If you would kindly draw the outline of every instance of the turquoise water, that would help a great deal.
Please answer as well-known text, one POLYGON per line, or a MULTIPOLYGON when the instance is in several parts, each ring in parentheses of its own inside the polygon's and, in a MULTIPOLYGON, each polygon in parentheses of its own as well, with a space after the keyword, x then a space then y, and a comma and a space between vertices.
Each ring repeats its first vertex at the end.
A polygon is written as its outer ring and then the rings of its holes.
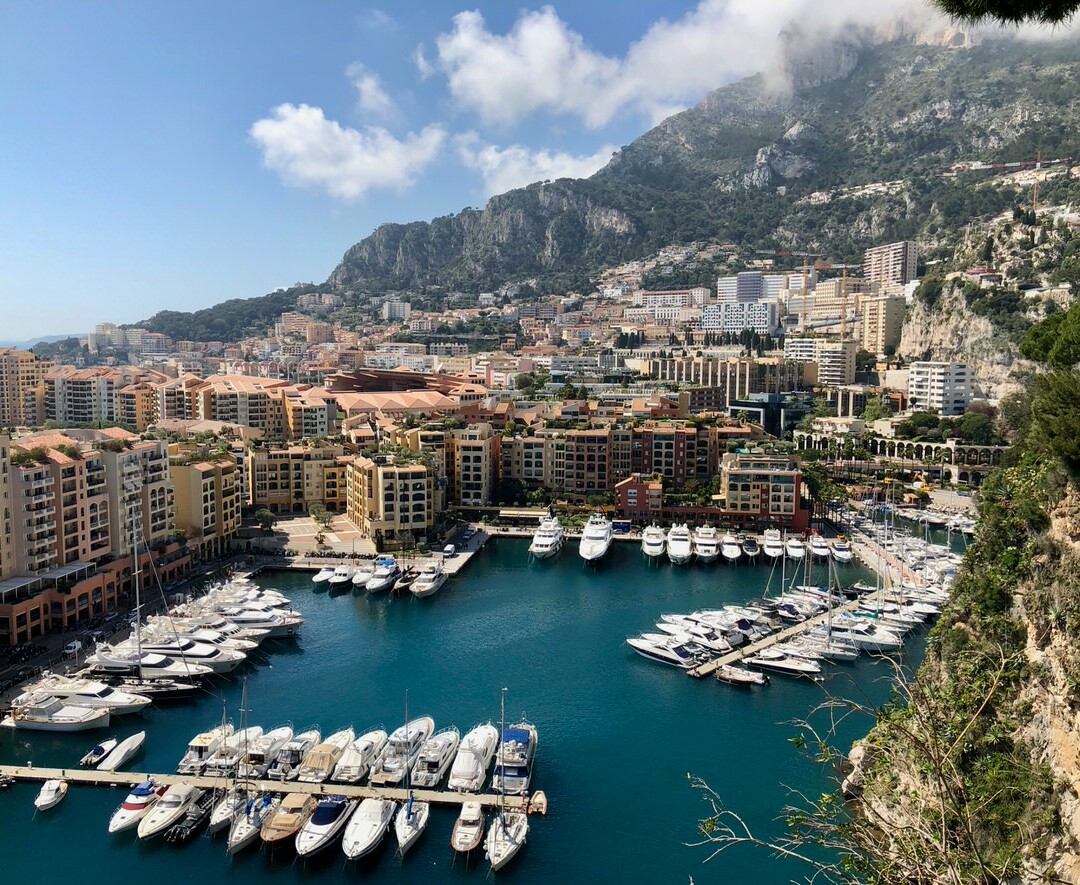
MULTIPOLYGON (((540 728, 540 747, 533 785, 549 795, 549 816, 531 819, 528 845, 497 878, 521 883, 666 881, 786 883, 801 872, 755 849, 736 849, 702 867, 707 851, 686 847, 707 807, 685 781, 688 772, 704 777, 762 834, 776 834, 787 785, 816 792, 827 786, 824 774, 791 745, 791 719, 804 716, 824 697, 822 686, 775 676, 770 687, 750 691, 692 678, 634 655, 624 637, 651 629, 661 613, 713 606, 761 595, 769 575, 767 566, 648 567, 634 544, 616 544, 606 564, 585 568, 570 544, 556 560, 528 564, 525 540, 496 539, 431 600, 316 593, 307 573, 267 573, 261 581, 284 591, 308 620, 298 643, 278 645, 264 662, 248 669, 250 720, 270 727, 289 721, 298 729, 317 723, 325 734, 351 723, 359 730, 382 724, 392 728, 401 722, 406 688, 411 715, 431 714, 438 728, 455 723, 463 732, 482 720, 498 721, 500 688, 507 687, 507 719, 524 714, 540 728)), ((316 873, 330 883, 363 874, 373 882, 398 883, 481 881, 489 874, 480 852, 466 864, 447 844, 455 815, 448 807, 433 809, 428 829, 403 861, 395 855, 392 835, 377 854, 348 868, 336 849, 301 865, 288 850, 246 853, 230 860, 220 838, 203 837, 186 846, 136 842, 130 833, 109 837, 105 825, 126 791, 74 786, 62 806, 34 817, 35 786, 20 784, 0 794, 6 822, 0 833, 6 881, 57 881, 74 876, 83 885, 113 885, 134 875, 154 882, 241 881, 245 876, 282 884, 316 873)), ((191 735, 221 720, 223 702, 236 719, 242 685, 238 681, 219 683, 195 704, 171 706, 122 722, 111 732, 123 736, 145 726, 149 734, 139 770, 172 771, 191 735)), ((60 736, 2 731, 1 761, 71 767, 102 733, 60 736)), ((824 689, 847 695, 858 689, 881 701, 889 690, 883 661, 832 666, 824 689)), ((908 640, 909 661, 922 656, 922 636, 908 640)), ((845 736, 849 741, 868 727, 852 721, 845 736)), ((868 576, 852 566, 841 576, 844 581, 868 576)))

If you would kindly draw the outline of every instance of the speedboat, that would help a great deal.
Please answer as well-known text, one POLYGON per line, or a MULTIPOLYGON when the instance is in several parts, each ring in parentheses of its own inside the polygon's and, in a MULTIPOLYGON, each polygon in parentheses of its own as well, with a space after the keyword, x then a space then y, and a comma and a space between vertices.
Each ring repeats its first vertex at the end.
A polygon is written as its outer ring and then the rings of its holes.
POLYGON ((425 742, 421 749, 412 773, 412 785, 416 787, 436 788, 442 780, 454 759, 460 743, 460 733, 456 728, 450 727, 434 735, 425 742))
POLYGON ((273 761, 281 749, 293 736, 292 726, 281 726, 265 733, 255 739, 248 742, 247 751, 241 760, 238 767, 238 776, 247 779, 260 779, 265 777, 273 761))
POLYGON ((351 565, 344 564, 336 567, 333 574, 328 580, 329 586, 341 586, 351 582, 353 578, 355 570, 351 565))
POLYGON ((812 535, 809 543, 811 555, 819 561, 828 559, 830 555, 830 548, 826 539, 820 535, 812 535))
POLYGON ((80 764, 84 767, 94 767, 101 761, 115 748, 118 742, 117 738, 110 738, 98 744, 87 753, 80 760, 80 764))
POLYGON ((668 532, 667 537, 667 554, 669 559, 673 564, 682 565, 689 562, 693 553, 692 538, 689 528, 686 524, 674 524, 668 532))
POLYGON ((727 664, 718 667, 715 673, 717 680, 735 685, 769 685, 769 677, 765 674, 752 671, 736 665, 727 664))
POLYGON ((797 536, 793 536, 788 538, 785 544, 785 552, 788 558, 792 560, 802 560, 805 555, 805 545, 801 539, 797 536))
POLYGON ((34 802, 35 808, 39 811, 51 809, 60 803, 66 796, 68 789, 68 784, 66 780, 58 779, 51 779, 44 782, 34 802))
POLYGON ((733 535, 729 533, 724 535, 721 541, 721 552, 725 560, 732 562, 737 562, 743 552, 738 539, 733 535))
POLYGON ((393 590, 397 591, 410 590, 413 584, 418 576, 418 572, 411 567, 404 570, 393 586, 393 590))
POLYGON ((540 524, 533 536, 529 549, 529 553, 538 559, 544 559, 554 556, 561 550, 564 539, 564 531, 557 516, 549 516, 540 520, 540 524))
POLYGON ((303 857, 311 856, 329 846, 341 831, 358 803, 357 799, 349 799, 339 795, 333 795, 320 800, 311 816, 298 831, 295 840, 295 848, 298 856, 303 857))
POLYGON ((821 665, 817 661, 791 655, 784 651, 773 648, 766 648, 744 658, 744 663, 755 667, 789 675, 817 677, 822 673, 821 665))
POLYGON ((228 854, 236 854, 257 840, 263 825, 275 815, 281 803, 281 798, 266 793, 249 799, 242 813, 235 817, 231 825, 227 843, 228 854))
POLYGON ((321 732, 317 729, 312 729, 295 735, 281 747, 266 773, 266 778, 272 780, 294 780, 305 757, 313 747, 321 741, 321 732))
POLYGON ((304 759, 298 771, 296 779, 300 782, 309 783, 322 783, 328 779, 335 766, 355 736, 353 729, 350 727, 334 733, 310 750, 304 759))
POLYGON ((525 720, 504 729, 496 758, 496 763, 492 780, 492 789, 503 794, 517 794, 527 792, 538 744, 538 732, 535 726, 525 720))
POLYGON ((200 774, 207 761, 218 749, 227 738, 234 734, 234 727, 231 723, 227 723, 196 735, 189 743, 186 751, 176 769, 178 774, 200 774))
POLYGON ((831 553, 835 562, 842 564, 851 562, 853 557, 853 552, 849 543, 840 537, 831 542, 831 553))
POLYGON ((693 543, 695 558, 704 563, 709 563, 715 561, 719 552, 719 546, 717 530, 713 526, 705 525, 697 528, 693 534, 693 543))
POLYGON ((163 832, 185 815, 190 805, 202 795, 202 790, 192 785, 182 783, 171 786, 149 812, 138 823, 138 838, 143 839, 151 838, 163 832))
POLYGON ((780 530, 776 529, 766 529, 763 535, 763 553, 770 559, 775 560, 781 558, 785 555, 785 548, 780 530))
POLYGON ((612 542, 613 527, 611 521, 600 512, 596 511, 591 514, 584 528, 579 544, 579 554, 584 561, 598 561, 606 555, 612 542))
MULTIPOLYGON (((27 686, 27 692, 42 691, 70 704, 85 707, 107 708, 113 715, 119 715, 140 712, 151 703, 148 697, 128 692, 99 681, 85 678, 74 678, 57 674, 46 673, 36 682, 27 686)), ((13 707, 19 704, 18 696, 12 702, 13 707)))
POLYGON ((135 827, 151 808, 167 791, 167 786, 157 784, 152 780, 147 780, 135 787, 127 796, 123 802, 114 812, 110 819, 108 827, 109 833, 115 833, 135 827))
POLYGON ((761 552, 761 548, 756 539, 752 537, 748 537, 743 540, 741 547, 743 553, 751 563, 755 562, 758 556, 761 552))
POLYGON ((205 762, 203 773, 207 776, 233 776, 248 746, 263 734, 263 728, 259 726, 252 726, 234 733, 225 739, 205 762))
POLYGON ((362 589, 366 589, 368 583, 374 574, 375 565, 371 562, 362 560, 357 563, 352 579, 353 586, 362 589))
POLYGON ((450 772, 448 783, 448 790, 463 792, 477 792, 482 788, 487 777, 487 772, 498 746, 499 736, 498 729, 489 722, 474 727, 462 738, 450 772))
POLYGON ((429 716, 417 718, 398 728, 389 736, 386 751, 372 770, 370 780, 373 785, 397 786, 403 784, 415 763, 421 748, 434 731, 434 720, 429 716))
POLYGON ((146 738, 146 731, 140 731, 130 736, 120 743, 97 765, 97 769, 103 771, 115 771, 139 752, 146 738))
POLYGON ((404 855, 415 842, 425 829, 430 815, 430 802, 415 799, 410 790, 407 800, 399 807, 394 820, 394 827, 400 854, 404 855))
POLYGON ((515 856, 526 841, 528 829, 528 821, 526 815, 520 812, 508 812, 501 810, 495 816, 489 829, 485 843, 485 854, 491 865, 493 871, 498 871, 515 856))
POLYGON ((324 567, 312 577, 312 582, 318 584, 328 582, 335 572, 335 567, 324 567))
POLYGON ((345 829, 342 842, 342 847, 346 858, 352 860, 369 854, 379 845, 386 833, 396 808, 396 803, 390 799, 380 798, 366 798, 352 815, 345 829))
POLYGON ((0 721, 0 726, 10 728, 28 730, 73 732, 108 727, 110 719, 110 712, 108 708, 79 706, 66 704, 58 698, 43 692, 33 692, 22 696, 22 704, 13 704, 10 714, 0 721))
POLYGON ((640 636, 628 638, 627 643, 640 655, 653 661, 688 670, 708 660, 709 655, 706 649, 696 644, 685 643, 671 636, 667 637, 668 642, 656 642, 640 636))
POLYGON ((381 593, 389 590, 393 587, 401 573, 401 569, 394 556, 382 556, 376 561, 373 573, 366 583, 365 587, 368 592, 375 593, 381 593))
POLYGON ((331 778, 333 782, 350 784, 360 782, 377 762, 386 747, 388 736, 384 730, 377 729, 368 732, 355 739, 346 749, 335 766, 331 778))
POLYGON ((477 848, 483 842, 485 827, 485 822, 481 803, 474 801, 462 803, 461 811, 454 825, 450 842, 452 848, 457 852, 467 854, 477 848))
POLYGON ((275 814, 265 819, 260 831, 262 842, 272 845, 295 836, 313 814, 318 800, 314 795, 301 793, 289 793, 282 800, 275 814))
POLYGON ((654 524, 647 527, 643 530, 641 545, 642 552, 646 557, 654 559, 663 555, 666 548, 666 532, 658 525, 654 524))
POLYGON ((424 565, 420 572, 409 588, 413 596, 420 598, 428 597, 436 593, 446 581, 448 576, 444 570, 442 560, 436 559, 424 565))
POLYGON ((165 841, 176 844, 182 844, 191 840, 209 819, 214 803, 214 795, 212 791, 206 791, 189 805, 186 814, 164 832, 165 841))

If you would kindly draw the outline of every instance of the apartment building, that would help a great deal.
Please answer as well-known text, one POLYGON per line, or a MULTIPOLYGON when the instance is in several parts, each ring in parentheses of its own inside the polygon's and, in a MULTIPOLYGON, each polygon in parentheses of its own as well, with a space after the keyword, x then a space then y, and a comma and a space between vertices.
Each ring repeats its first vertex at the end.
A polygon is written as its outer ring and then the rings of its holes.
POLYGON ((855 358, 858 347, 853 340, 834 340, 820 337, 798 336, 788 336, 784 343, 784 355, 786 359, 797 362, 817 364, 816 383, 825 386, 839 386, 853 383, 855 378, 855 358))
POLYGON ((278 514, 303 513, 311 504, 319 503, 331 510, 342 510, 345 465, 351 456, 346 456, 342 446, 330 445, 299 445, 281 446, 267 445, 250 451, 247 460, 247 479, 248 503, 257 508, 264 508, 278 514))
POLYGON ((634 445, 637 457, 632 463, 633 471, 648 475, 659 475, 669 480, 672 484, 680 486, 691 480, 707 480, 709 476, 707 430, 699 429, 696 425, 673 422, 648 422, 634 430, 634 445))
POLYGON ((720 462, 720 488, 716 505, 728 516, 737 520, 743 525, 754 525, 758 530, 774 526, 801 533, 809 527, 809 513, 802 503, 802 476, 795 462, 785 457, 756 454, 726 453, 720 462))
POLYGON ((380 454, 368 457, 360 456, 349 462, 346 468, 347 496, 347 517, 363 534, 376 540, 406 541, 426 536, 435 525, 435 470, 426 457, 420 455, 380 454))
POLYGON ((878 356, 895 349, 899 345, 906 311, 906 300, 904 296, 891 294, 863 298, 861 302, 861 322, 860 337, 862 348, 878 356))
MULTIPOLYGON (((565 439, 562 449, 562 487, 568 496, 583 498, 608 492, 612 487, 612 476, 610 470, 610 440, 608 428, 565 430, 565 439)), ((554 455, 558 457, 557 450, 554 455)))
POLYGON ((32 352, 0 347, 0 426, 9 427, 40 424, 44 419, 37 414, 34 392, 43 382, 46 375, 55 368, 52 362, 41 360, 32 352))
POLYGON ((203 381, 193 392, 195 407, 195 418, 249 426, 263 431, 268 437, 279 439, 285 436, 284 404, 280 395, 281 390, 289 386, 289 381, 236 375, 214 376, 203 381))
POLYGON ((203 379, 196 374, 186 373, 174 379, 170 379, 156 385, 158 401, 157 406, 157 420, 191 420, 195 418, 198 410, 196 403, 196 393, 203 384, 203 379))
POLYGON ((917 252, 915 243, 911 241, 903 241, 867 249, 864 255, 864 275, 867 279, 881 283, 894 283, 905 284, 916 278, 917 260, 917 252))
POLYGON ((140 547, 166 544, 171 535, 174 509, 173 490, 169 475, 167 442, 159 440, 143 440, 116 427, 100 431, 67 431, 71 436, 93 445, 99 450, 105 467, 106 491, 109 497, 109 517, 114 556, 132 556, 136 539, 140 547), (133 538, 132 519, 136 524, 137 537, 133 538))
POLYGON ((11 441, 9 436, 0 433, 0 585, 15 573, 14 522, 14 501, 11 488, 12 468, 10 459, 11 441))
POLYGON ((138 381, 147 380, 163 380, 165 376, 155 373, 148 373, 132 367, 114 368, 98 367, 82 369, 67 367, 60 367, 49 372, 43 380, 43 406, 44 420, 65 424, 86 424, 117 421, 117 394, 119 390, 138 381))
POLYGON ((480 423, 461 429, 450 430, 447 434, 447 461, 449 485, 449 500, 454 504, 465 506, 485 506, 491 503, 497 465, 497 442, 492 425, 488 423, 480 423))
POLYGON ((116 393, 116 420, 133 428, 141 433, 158 420, 158 386, 147 381, 139 381, 120 388, 116 393))
POLYGON ((188 545, 198 559, 206 559, 221 556, 227 553, 240 528, 242 500, 239 469, 232 453, 210 451, 205 447, 190 442, 169 445, 169 472, 174 491, 175 515, 173 520, 175 528, 186 533, 188 545))
POLYGON ((927 362, 911 362, 908 385, 909 407, 914 412, 934 412, 943 416, 951 416, 963 414, 974 399, 971 374, 967 366, 961 363, 927 362))

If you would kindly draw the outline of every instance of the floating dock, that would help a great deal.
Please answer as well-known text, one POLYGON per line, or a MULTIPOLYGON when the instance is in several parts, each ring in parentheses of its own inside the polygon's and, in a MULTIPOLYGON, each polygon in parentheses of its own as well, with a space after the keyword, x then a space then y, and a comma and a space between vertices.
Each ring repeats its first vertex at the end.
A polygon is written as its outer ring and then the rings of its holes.
MULTIPOLYGON (((0 765, 0 776, 9 776, 17 780, 34 781, 62 779, 74 784, 81 784, 130 788, 146 780, 165 785, 186 784, 205 789, 225 790, 239 782, 249 786, 255 791, 281 794, 294 793, 322 796, 339 795, 351 798, 382 798, 406 802, 409 792, 405 787, 383 787, 322 783, 301 783, 294 781, 256 780, 171 774, 154 774, 142 772, 109 772, 77 768, 39 768, 35 766, 0 765)), ((469 801, 476 801, 487 807, 496 807, 502 802, 506 808, 515 811, 526 811, 527 800, 519 795, 480 794, 433 790, 413 789, 411 794, 415 800, 445 805, 460 805, 469 801)))

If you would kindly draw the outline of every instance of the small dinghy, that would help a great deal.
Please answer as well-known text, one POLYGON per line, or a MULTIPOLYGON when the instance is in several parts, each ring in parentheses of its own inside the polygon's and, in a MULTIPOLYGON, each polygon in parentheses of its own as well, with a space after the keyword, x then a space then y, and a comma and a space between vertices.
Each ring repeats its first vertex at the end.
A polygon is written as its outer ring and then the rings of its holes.
POLYGON ((96 746, 81 758, 80 764, 85 767, 94 767, 109 755, 116 746, 118 742, 116 738, 109 738, 96 746))
POLYGON ((146 738, 146 731, 140 731, 121 742, 97 765, 97 769, 103 771, 115 771, 139 752, 146 738))
POLYGON ((51 809, 60 803, 66 795, 68 790, 68 783, 64 780, 55 779, 45 781, 38 795, 34 801, 35 808, 39 811, 51 809))
POLYGON ((546 815, 547 811, 547 799, 546 794, 542 791, 536 791, 530 798, 528 802, 527 809, 527 814, 537 814, 546 815))

